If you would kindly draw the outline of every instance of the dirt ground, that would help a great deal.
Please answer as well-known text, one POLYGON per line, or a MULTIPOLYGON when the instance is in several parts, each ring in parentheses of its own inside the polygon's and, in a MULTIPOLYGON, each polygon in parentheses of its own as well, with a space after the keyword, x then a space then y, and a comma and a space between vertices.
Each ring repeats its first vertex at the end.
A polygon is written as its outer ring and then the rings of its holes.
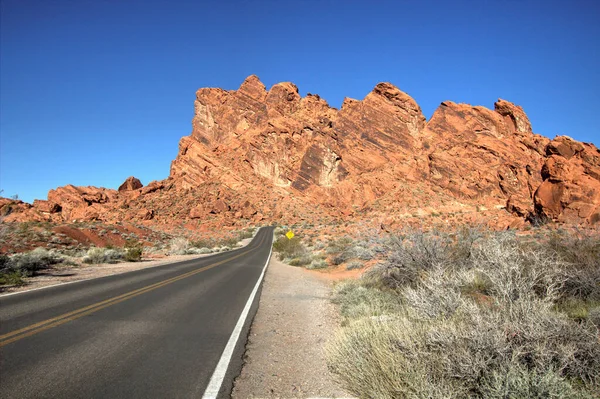
POLYGON ((259 398, 350 398, 333 380, 327 369, 324 357, 323 349, 327 341, 331 338, 339 323, 339 318, 334 305, 330 303, 331 280, 319 273, 283 264, 273 257, 267 270, 257 313, 252 325, 246 350, 245 362, 240 376, 236 379, 232 399, 259 398))

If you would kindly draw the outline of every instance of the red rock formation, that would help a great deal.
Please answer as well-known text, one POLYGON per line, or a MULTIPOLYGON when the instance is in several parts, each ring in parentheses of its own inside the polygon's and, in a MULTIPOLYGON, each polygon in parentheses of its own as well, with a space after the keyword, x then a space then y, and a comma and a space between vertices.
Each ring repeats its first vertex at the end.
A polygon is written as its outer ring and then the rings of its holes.
POLYGON ((119 192, 126 191, 131 191, 139 189, 143 187, 143 186, 139 179, 136 178, 130 175, 118 189, 119 192))
POLYGON ((48 213, 52 214, 57 213, 62 211, 62 207, 58 204, 51 201, 42 200, 38 200, 36 199, 33 203, 33 207, 38 211, 44 213, 48 213))
POLYGON ((380 83, 362 100, 346 99, 338 111, 317 95, 301 96, 293 83, 278 83, 268 90, 256 76, 249 76, 236 91, 205 87, 197 91, 191 135, 180 139, 178 157, 172 162, 169 179, 144 186, 132 176, 117 191, 100 188, 68 186, 49 191, 48 203, 36 202, 31 209, 21 209, 21 213, 55 220, 96 219, 111 222, 134 219, 162 226, 178 220, 200 226, 284 220, 288 223, 349 218, 387 226, 400 226, 407 215, 420 218, 436 213, 454 214, 468 209, 495 212, 490 224, 498 228, 521 226, 525 219, 546 218, 573 224, 594 224, 600 220, 600 154, 595 146, 560 137, 553 140, 535 134, 523 109, 505 100, 498 100, 493 109, 444 101, 427 122, 414 98, 388 83, 380 83))
POLYGON ((593 224, 600 221, 600 152, 594 145, 577 142, 566 136, 559 136, 546 145, 546 158, 541 171, 543 182, 535 191, 534 202, 537 214, 563 222, 578 224, 583 220, 593 224))

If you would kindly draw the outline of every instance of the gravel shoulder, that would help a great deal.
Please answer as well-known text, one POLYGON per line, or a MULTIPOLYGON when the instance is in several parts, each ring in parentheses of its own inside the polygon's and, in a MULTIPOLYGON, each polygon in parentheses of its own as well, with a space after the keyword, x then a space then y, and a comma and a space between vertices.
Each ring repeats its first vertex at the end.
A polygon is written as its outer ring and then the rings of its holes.
POLYGON ((323 350, 326 343, 332 336, 340 321, 334 306, 330 301, 331 280, 318 273, 284 264, 272 257, 265 277, 258 309, 249 334, 242 372, 235 382, 232 398, 236 399, 257 398, 305 398, 316 397, 341 398, 350 397, 333 380, 326 367, 323 350))

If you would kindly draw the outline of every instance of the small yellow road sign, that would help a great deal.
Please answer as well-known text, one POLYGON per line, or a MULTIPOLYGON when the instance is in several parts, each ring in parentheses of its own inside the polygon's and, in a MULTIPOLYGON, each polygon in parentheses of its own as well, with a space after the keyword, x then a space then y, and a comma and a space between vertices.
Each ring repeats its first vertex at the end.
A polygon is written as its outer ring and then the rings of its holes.
POLYGON ((291 240, 295 235, 290 229, 286 234, 286 237, 291 240))

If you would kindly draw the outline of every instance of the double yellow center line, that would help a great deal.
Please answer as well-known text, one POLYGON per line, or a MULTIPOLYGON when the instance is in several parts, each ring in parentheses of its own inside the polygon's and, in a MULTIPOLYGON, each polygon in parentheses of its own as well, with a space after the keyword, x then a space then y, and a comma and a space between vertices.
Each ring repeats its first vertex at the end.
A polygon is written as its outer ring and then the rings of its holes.
POLYGON ((183 274, 136 290, 72 311, 28 326, 8 333, 0 336, 0 348, 11 343, 36 334, 93 313, 105 308, 119 303, 178 281, 205 271, 245 255, 259 248, 264 240, 264 236, 260 243, 254 248, 248 250, 229 258, 183 274))

